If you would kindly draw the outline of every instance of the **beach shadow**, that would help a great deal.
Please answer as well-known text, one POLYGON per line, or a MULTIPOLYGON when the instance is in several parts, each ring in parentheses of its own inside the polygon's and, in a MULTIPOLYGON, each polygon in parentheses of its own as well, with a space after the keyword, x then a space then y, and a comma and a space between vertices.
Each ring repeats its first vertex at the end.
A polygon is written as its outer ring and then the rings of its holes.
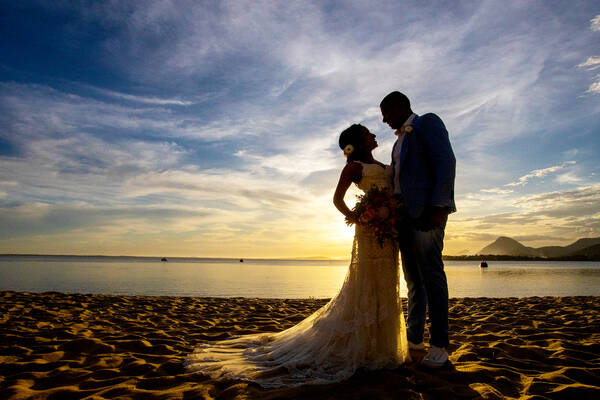
POLYGON ((265 389, 255 384, 238 383, 230 386, 224 391, 219 394, 219 398, 227 399, 246 396, 250 398, 275 399, 409 399, 437 398, 442 399, 476 399, 481 398, 481 394, 469 387, 472 382, 467 374, 456 370, 453 365, 449 364, 438 370, 432 370, 415 363, 411 363, 393 370, 383 370, 371 371, 360 369, 349 379, 340 383, 325 385, 309 385, 293 388, 265 389))

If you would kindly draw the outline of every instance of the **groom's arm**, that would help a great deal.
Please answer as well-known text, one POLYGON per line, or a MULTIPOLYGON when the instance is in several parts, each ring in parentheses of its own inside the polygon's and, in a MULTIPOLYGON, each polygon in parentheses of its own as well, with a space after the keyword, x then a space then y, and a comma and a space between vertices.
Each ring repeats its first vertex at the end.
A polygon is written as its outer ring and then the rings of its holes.
POLYGON ((443 207, 447 213, 454 211, 454 187, 456 160, 449 139, 448 133, 441 119, 436 114, 426 114, 421 117, 421 131, 416 133, 421 135, 422 141, 430 157, 434 177, 433 188, 430 205, 436 208, 443 207))

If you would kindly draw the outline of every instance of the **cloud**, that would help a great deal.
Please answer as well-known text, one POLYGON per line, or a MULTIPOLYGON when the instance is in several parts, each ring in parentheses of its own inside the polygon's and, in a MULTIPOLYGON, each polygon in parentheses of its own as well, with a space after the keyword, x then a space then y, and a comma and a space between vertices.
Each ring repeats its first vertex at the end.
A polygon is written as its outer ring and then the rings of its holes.
POLYGON ((573 217, 592 216, 600 212, 600 185, 596 185, 586 186, 568 191, 557 191, 533 195, 524 197, 515 202, 515 205, 528 212, 525 216, 537 215, 542 216, 560 218, 572 216, 573 217))
POLYGON ((556 243, 562 243, 569 240, 568 238, 555 236, 551 235, 519 235, 511 237, 520 242, 531 242, 548 241, 556 243))
POLYGON ((336 186, 340 175, 340 169, 328 169, 326 170, 321 170, 313 172, 301 181, 300 184, 305 187, 313 193, 319 195, 327 194, 331 194, 336 186))
POLYGON ((590 22, 590 27, 592 31, 600 31, 600 14, 598 15, 596 15, 590 22))
MULTIPOLYGON (((584 62, 579 64, 578 67, 583 68, 589 71, 595 70, 600 68, 600 56, 591 56, 584 62)), ((596 81, 591 84, 586 92, 594 94, 596 93, 600 93, 600 74, 595 77, 596 81)), ((600 30, 600 15, 596 15, 590 22, 590 26, 591 30, 596 32, 600 30)))
POLYGON ((587 91, 587 92, 592 93, 600 93, 600 75, 598 76, 597 77, 598 81, 591 84, 587 91))
POLYGON ((118 226, 122 235, 135 229, 145 229, 154 234, 175 230, 179 232, 192 229, 198 229, 205 218, 211 214, 208 210, 196 210, 186 207, 170 207, 138 206, 133 207, 113 206, 109 207, 92 205, 81 202, 75 203, 59 203, 55 204, 39 203, 25 204, 13 207, 0 207, 0 218, 4 224, 0 234, 3 239, 31 235, 46 235, 56 233, 64 233, 76 230, 87 229, 92 225, 96 231, 105 231, 112 227, 118 226))
POLYGON ((600 68, 600 56, 591 56, 584 62, 578 65, 579 68, 583 68, 589 70, 594 70, 598 68, 600 68))
POLYGON ((518 181, 505 184, 505 186, 523 186, 529 182, 533 178, 540 178, 552 173, 556 172, 576 163, 575 161, 567 161, 559 165, 542 169, 533 170, 533 171, 519 178, 518 181))
POLYGON ((580 149, 574 148, 575 149, 571 149, 563 151, 562 154, 561 154, 563 158, 571 159, 576 157, 580 152, 580 149))
MULTIPOLYGON (((186 234, 189 240, 201 241, 204 245, 178 250, 190 255, 216 255, 229 245, 237 251, 259 252, 271 248, 271 255, 284 255, 294 247, 296 255, 303 255, 302 246, 319 237, 327 250, 319 254, 334 255, 343 244, 347 229, 332 204, 326 189, 313 193, 309 182, 299 185, 314 169, 321 170, 345 162, 338 153, 330 151, 336 131, 332 130, 324 137, 307 138, 301 142, 292 135, 271 146, 268 139, 248 140, 235 129, 224 132, 219 131, 220 121, 208 121, 208 129, 215 129, 215 136, 201 137, 193 148, 178 144, 182 138, 189 139, 188 131, 175 123, 186 118, 153 104, 130 105, 118 104, 63 92, 46 86, 4 83, 0 95, 10 140, 21 149, 18 157, 0 158, 0 179, 7 194, 3 199, 8 204, 17 203, 23 212, 15 214, 10 206, 0 217, 11 229, 3 246, 11 249, 52 248, 52 243, 65 240, 87 251, 94 251, 78 237, 84 237, 93 242, 111 243, 112 248, 101 247, 111 253, 120 249, 119 239, 129 243, 128 234, 144 241, 149 252, 173 245, 173 239, 196 227, 195 233, 186 234), (205 140, 220 141, 227 135, 236 135, 238 143, 249 149, 236 151, 223 143, 222 152, 237 153, 243 169, 198 166, 190 155, 194 148, 203 148, 205 140), (153 211, 182 205, 209 213, 201 216, 198 211, 182 214, 153 211), (163 234, 164 242, 150 247, 152 235, 163 234), (81 202, 97 208, 91 209, 68 202, 81 202), (343 233, 331 239, 332 229, 343 233), (283 242, 273 246, 273 236, 283 242), (69 223, 58 223, 70 215, 69 223), (41 216, 32 219, 35 209, 41 216), (159 132, 155 138, 147 132, 159 132), (259 241, 261 247, 252 248, 259 241)), ((204 149, 200 155, 215 156, 204 149)))
POLYGON ((131 198, 163 194, 170 194, 191 201, 203 201, 210 200, 228 202, 235 205, 241 210, 258 206, 266 206, 276 209, 289 207, 291 203, 300 203, 302 200, 296 184, 278 181, 276 185, 268 183, 268 177, 259 177, 247 172, 238 172, 230 170, 220 170, 215 169, 202 171, 188 171, 170 170, 159 172, 149 172, 137 175, 123 182, 123 190, 126 197, 131 198))
MULTIPOLYGON (((9 134, 13 140, 30 140, 37 137, 64 136, 74 132, 84 132, 108 138, 128 136, 138 136, 168 138, 183 138, 202 141, 220 139, 230 135, 243 136, 249 132, 240 128, 234 129, 225 122, 220 122, 200 116, 175 113, 159 104, 151 104, 134 106, 113 103, 58 90, 44 85, 4 82, 0 84, 0 103, 5 114, 0 120, 4 125, 5 134, 9 134)), ((163 102, 171 100, 158 100, 163 102)))
POLYGON ((493 188, 491 189, 481 189, 481 192, 487 193, 500 194, 507 194, 512 193, 515 191, 510 189, 493 188))
POLYGON ((195 103, 191 101, 185 101, 178 99, 167 99, 155 97, 149 97, 127 94, 99 88, 94 88, 97 92, 113 97, 130 101, 144 103, 149 104, 162 105, 166 105, 189 106, 195 103))
MULTIPOLYGON (((549 97, 540 92, 537 83, 548 60, 556 57, 554 44, 560 44, 560 26, 545 26, 558 36, 519 23, 508 33, 504 26, 514 20, 510 11, 521 12, 521 7, 513 4, 501 8, 492 2, 482 3, 468 12, 444 13, 444 25, 414 24, 410 21, 426 20, 437 9, 408 3, 404 13, 397 13, 394 2, 383 2, 375 8, 354 2, 335 9, 335 21, 347 19, 355 22, 351 30, 331 22, 331 10, 316 3, 288 4, 284 7, 271 2, 225 2, 218 8, 192 3, 151 2, 141 6, 112 3, 80 10, 86 23, 96 19, 112 30, 103 47, 117 68, 144 85, 161 86, 166 79, 186 94, 191 87, 198 92, 195 77, 218 76, 216 89, 211 85, 216 99, 228 102, 233 114, 251 97, 268 119, 292 113, 280 126, 293 126, 294 122, 325 114, 340 121, 350 121, 367 107, 373 107, 391 89, 402 88, 420 103, 423 109, 433 109, 446 114, 455 134, 486 131, 488 135, 476 135, 468 143, 475 149, 487 144, 503 142, 525 133, 525 128, 504 132, 505 120, 497 115, 511 113, 514 127, 533 127, 539 120, 519 111, 527 104, 536 103, 540 110, 549 97), (438 92, 440 86, 452 97, 441 99, 438 92), (472 39, 484 36, 485 46, 472 39), (388 16, 397 15, 392 24, 388 16), (465 67, 470 79, 464 79, 465 67), (467 61, 463 55, 466 51, 470 55, 467 61), (538 91, 529 90, 535 84, 538 91)), ((323 125, 322 121, 307 127, 307 132, 323 125)))
POLYGON ((111 142, 83 133, 73 133, 69 137, 57 138, 41 138, 20 143, 24 156, 5 159, 0 159, 0 181, 16 182, 13 186, 4 186, 13 201, 21 202, 40 198, 49 201, 64 199, 88 201, 103 204, 114 204, 120 202, 121 186, 124 180, 151 170, 160 170, 174 167, 185 153, 177 145, 167 142, 145 142, 137 140, 127 139, 111 142))
POLYGON ((576 184, 582 182, 583 180, 582 178, 578 176, 572 171, 563 174, 559 174, 555 179, 556 182, 560 184, 576 184))

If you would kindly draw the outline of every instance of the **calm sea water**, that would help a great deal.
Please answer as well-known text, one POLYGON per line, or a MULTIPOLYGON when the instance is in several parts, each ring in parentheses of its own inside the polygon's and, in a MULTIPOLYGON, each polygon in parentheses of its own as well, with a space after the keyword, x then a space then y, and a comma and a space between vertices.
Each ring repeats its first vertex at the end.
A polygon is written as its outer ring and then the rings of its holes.
MULTIPOLYGON (((266 298, 328 298, 337 293, 344 279, 349 261, 246 260, 242 264, 239 260, 217 259, 171 259, 167 262, 149 258, 89 257, 46 257, 0 256, 0 290, 8 290, 38 292, 55 291, 70 293, 168 296, 259 297, 266 298)), ((489 269, 480 269, 478 262, 446 261, 446 269, 451 297, 506 297, 600 295, 600 262, 489 262, 489 269)), ((406 297, 406 287, 402 278, 401 294, 406 297)))

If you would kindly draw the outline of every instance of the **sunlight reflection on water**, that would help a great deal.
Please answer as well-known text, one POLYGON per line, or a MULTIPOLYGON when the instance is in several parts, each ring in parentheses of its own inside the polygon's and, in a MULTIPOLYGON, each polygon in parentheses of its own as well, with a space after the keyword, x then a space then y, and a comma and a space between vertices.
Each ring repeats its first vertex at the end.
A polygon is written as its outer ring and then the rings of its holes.
MULTIPOLYGON (((297 261, 275 260, 248 260, 244 263, 234 260, 191 262, 180 261, 164 263, 149 261, 81 259, 49 260, 15 260, 0 258, 0 290, 29 291, 33 292, 54 291, 73 293, 89 293, 145 295, 242 297, 289 298, 327 298, 335 295, 343 282, 349 261, 297 261)), ((489 269, 480 269, 477 262, 447 261, 446 269, 451 297, 506 297, 600 295, 600 262, 490 262, 489 269)), ((406 297, 406 283, 401 279, 401 294, 406 297)))

